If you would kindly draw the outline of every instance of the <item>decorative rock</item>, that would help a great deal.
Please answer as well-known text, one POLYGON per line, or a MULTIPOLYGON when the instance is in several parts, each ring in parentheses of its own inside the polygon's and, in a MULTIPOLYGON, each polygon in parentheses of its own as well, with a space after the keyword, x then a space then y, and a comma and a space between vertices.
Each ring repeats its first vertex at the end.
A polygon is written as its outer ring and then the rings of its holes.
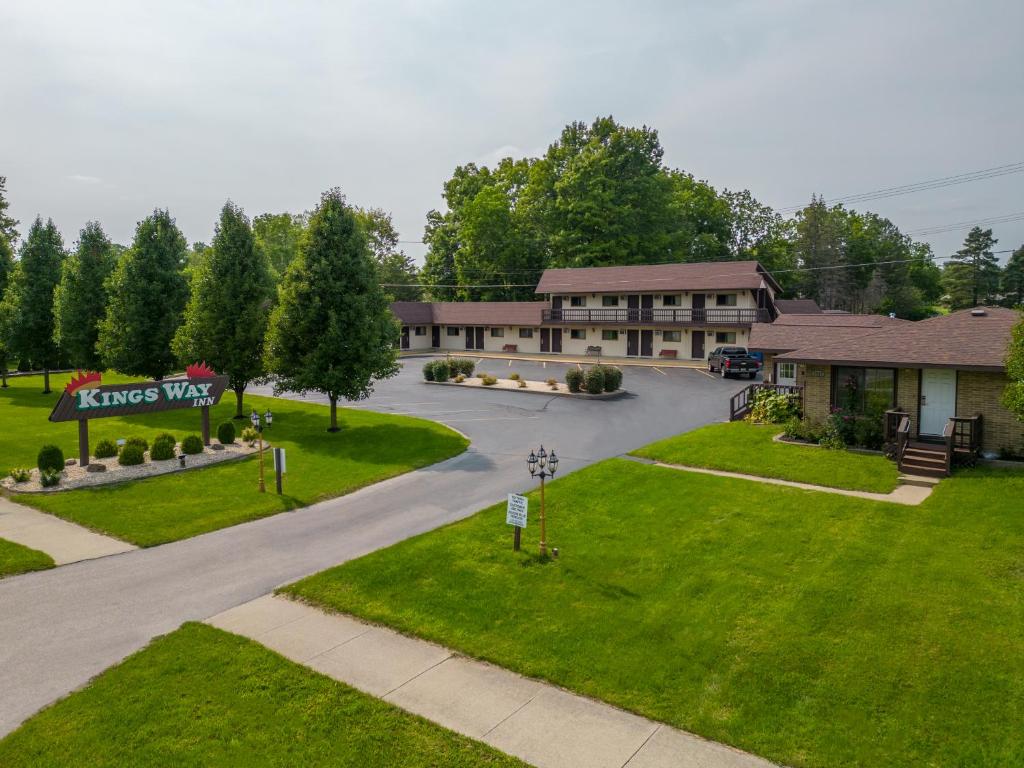
POLYGON ((221 451, 225 450, 225 445, 217 443, 212 443, 208 448, 215 451, 221 451))
POLYGON ((91 473, 104 472, 107 470, 106 465, 97 463, 92 463, 92 462, 85 467, 86 471, 91 473))
POLYGON ((74 466, 78 464, 78 460, 73 458, 70 458, 65 460, 65 466, 74 466))

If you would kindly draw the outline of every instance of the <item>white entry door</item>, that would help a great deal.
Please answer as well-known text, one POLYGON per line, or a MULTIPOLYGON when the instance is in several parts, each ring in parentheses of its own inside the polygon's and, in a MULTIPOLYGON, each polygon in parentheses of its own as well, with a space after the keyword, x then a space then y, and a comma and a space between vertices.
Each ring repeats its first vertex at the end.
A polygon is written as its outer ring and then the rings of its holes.
POLYGON ((775 362, 775 379, 774 383, 779 385, 796 386, 796 363, 788 362, 775 362))
POLYGON ((955 415, 956 407, 956 390, 957 374, 955 370, 947 369, 923 369, 921 385, 920 433, 926 435, 941 435, 949 418, 955 415))

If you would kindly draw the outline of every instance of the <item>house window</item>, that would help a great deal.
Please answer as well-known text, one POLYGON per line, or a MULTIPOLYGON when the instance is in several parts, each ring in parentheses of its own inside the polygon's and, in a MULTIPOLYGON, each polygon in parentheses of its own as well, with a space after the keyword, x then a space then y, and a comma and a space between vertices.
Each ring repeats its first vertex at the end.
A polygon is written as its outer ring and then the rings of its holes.
POLYGON ((448 326, 446 330, 446 335, 450 337, 456 336, 460 336, 460 328, 453 326, 448 326))
POLYGON ((415 336, 426 336, 426 326, 415 326, 415 336))
POLYGON ((895 370, 886 368, 870 368, 833 366, 832 401, 834 407, 860 414, 879 414, 895 405, 895 370))
POLYGON ((575 328, 570 330, 570 335, 571 339, 578 340, 586 340, 587 336, 586 328, 575 328))
POLYGON ((784 380, 789 381, 795 381, 796 377, 796 364, 791 362, 779 362, 777 365, 777 376, 780 381, 784 380))
POLYGON ((602 307, 615 307, 619 306, 619 296, 606 296, 608 295, 602 297, 602 307))
POLYGON ((490 332, 490 336, 493 338, 500 338, 504 337, 504 327, 491 327, 490 332))
POLYGON ((570 299, 570 307, 586 307, 586 296, 571 296, 570 299))
POLYGON ((667 330, 662 333, 662 338, 664 342, 681 342, 681 331, 677 330, 667 330))
POLYGON ((716 332, 715 337, 716 344, 736 344, 736 332, 716 332))
POLYGON ((610 330, 606 329, 602 331, 602 340, 607 341, 614 341, 618 340, 619 334, 618 330, 610 330))
POLYGON ((680 306, 680 295, 664 295, 663 298, 663 306, 668 307, 676 307, 680 306))
POLYGON ((737 294, 718 294, 716 297, 716 306, 723 307, 733 307, 737 306, 737 294))
POLYGON ((520 339, 533 339, 533 328, 519 328, 518 335, 520 339))

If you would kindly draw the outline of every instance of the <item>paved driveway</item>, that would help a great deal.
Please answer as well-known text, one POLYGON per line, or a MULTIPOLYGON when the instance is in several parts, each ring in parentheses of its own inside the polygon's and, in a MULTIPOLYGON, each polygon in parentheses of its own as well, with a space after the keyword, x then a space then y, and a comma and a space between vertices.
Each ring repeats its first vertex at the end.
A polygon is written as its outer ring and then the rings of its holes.
MULTIPOLYGON (((508 494, 531 486, 523 457, 539 443, 555 448, 563 459, 560 474, 662 437, 727 417, 727 396, 747 383, 712 379, 693 369, 626 369, 624 386, 632 394, 613 401, 584 401, 514 392, 476 391, 421 384, 419 371, 424 359, 407 359, 403 374, 379 386, 376 395, 356 407, 422 416, 447 423, 470 436, 474 445, 463 455, 321 504, 165 545, 78 563, 0 581, 0 736, 37 710, 87 682, 94 675, 187 620, 201 620, 266 593, 280 585, 468 515, 508 494)), ((502 365, 529 378, 563 377, 565 365, 487 361, 480 367, 498 374, 502 365)))

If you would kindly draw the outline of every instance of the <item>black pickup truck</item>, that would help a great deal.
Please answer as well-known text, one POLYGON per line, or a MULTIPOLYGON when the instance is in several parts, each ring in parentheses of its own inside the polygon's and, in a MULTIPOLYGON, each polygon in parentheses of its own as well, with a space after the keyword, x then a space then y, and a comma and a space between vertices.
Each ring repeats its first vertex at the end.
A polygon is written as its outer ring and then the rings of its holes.
POLYGON ((713 349, 708 358, 708 372, 719 372, 723 378, 733 375, 738 376, 747 375, 751 379, 755 378, 761 367, 761 362, 749 354, 745 347, 731 346, 724 346, 713 349))

